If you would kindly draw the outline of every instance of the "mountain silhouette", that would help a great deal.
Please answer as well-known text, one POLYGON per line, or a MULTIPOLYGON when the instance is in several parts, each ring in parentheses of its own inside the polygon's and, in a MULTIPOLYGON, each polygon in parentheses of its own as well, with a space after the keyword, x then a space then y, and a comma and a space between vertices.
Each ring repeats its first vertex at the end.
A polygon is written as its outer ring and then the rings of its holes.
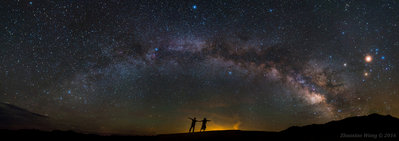
POLYGON ((399 127, 399 119, 388 115, 371 114, 367 116, 348 117, 342 120, 337 121, 333 121, 323 124, 314 124, 300 127, 296 126, 291 127, 279 133, 283 136, 290 136, 302 139, 310 140, 313 139, 357 139, 361 140, 374 139, 398 139, 399 127))
MULTIPOLYGON (((212 131, 189 133, 164 134, 153 136, 108 136, 105 138, 124 139, 128 138, 132 139, 159 140, 225 140, 233 141, 238 140, 374 140, 378 139, 391 140, 397 140, 399 133, 399 119, 388 115, 371 114, 367 116, 362 116, 350 117, 337 121, 333 121, 323 124, 315 124, 303 126, 293 126, 285 130, 278 132, 254 131, 229 130, 217 131, 212 131)), ((83 134, 72 131, 61 131, 57 130, 53 131, 29 130, 24 129, 22 130, 11 130, 2 128, 0 131, 0 136, 35 136, 39 137, 44 136, 81 137, 87 137, 91 138, 96 137, 105 137, 93 134, 83 134)), ((19 120, 11 119, 11 117, 26 116, 32 121, 32 119, 46 120, 48 117, 39 114, 33 113, 15 106, 7 104, 1 104, 0 109, 0 114, 1 124, 4 124, 3 119, 5 119, 12 122, 13 124, 20 120, 25 121, 29 121, 25 117, 19 120), (4 116, 5 113, 9 114, 12 113, 17 115, 11 116, 4 116)))
POLYGON ((13 129, 11 130, 20 129, 38 129, 45 130, 51 125, 49 124, 50 118, 48 117, 43 115, 28 111, 28 110, 18 107, 17 106, 5 103, 0 103, 0 129, 13 129))
POLYGON ((0 113, 3 114, 11 112, 15 114, 16 115, 20 115, 32 117, 36 117, 43 118, 48 117, 40 114, 34 113, 22 108, 16 106, 11 104, 5 103, 1 103, 0 106, 0 113))

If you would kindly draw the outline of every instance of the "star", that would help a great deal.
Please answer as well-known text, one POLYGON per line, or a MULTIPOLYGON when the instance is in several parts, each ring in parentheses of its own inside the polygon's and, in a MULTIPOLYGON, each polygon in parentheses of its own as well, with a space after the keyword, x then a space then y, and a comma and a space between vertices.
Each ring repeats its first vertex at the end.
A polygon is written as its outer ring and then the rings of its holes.
POLYGON ((370 63, 372 60, 372 56, 368 55, 365 57, 365 61, 368 63, 370 63))
POLYGON ((194 10, 197 9, 197 5, 193 5, 192 7, 194 10))

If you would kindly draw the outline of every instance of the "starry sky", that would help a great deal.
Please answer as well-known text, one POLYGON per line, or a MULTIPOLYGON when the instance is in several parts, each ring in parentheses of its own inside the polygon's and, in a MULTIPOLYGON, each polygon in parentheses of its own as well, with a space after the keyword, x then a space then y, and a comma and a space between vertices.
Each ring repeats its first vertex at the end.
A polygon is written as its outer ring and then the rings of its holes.
POLYGON ((74 0, 61 1, 45 0, 8 0, 0 2, 0 102, 15 105, 33 112, 47 116, 58 124, 52 128, 98 133, 137 134, 151 134, 187 132, 191 123, 186 117, 206 118, 210 120, 207 130, 226 130, 231 129, 273 131, 283 130, 291 126, 323 123, 348 117, 373 113, 388 114, 399 117, 399 2, 395 0, 366 0, 362 1, 344 0, 300 0, 268 1, 242 0, 183 0, 86 1, 74 0))

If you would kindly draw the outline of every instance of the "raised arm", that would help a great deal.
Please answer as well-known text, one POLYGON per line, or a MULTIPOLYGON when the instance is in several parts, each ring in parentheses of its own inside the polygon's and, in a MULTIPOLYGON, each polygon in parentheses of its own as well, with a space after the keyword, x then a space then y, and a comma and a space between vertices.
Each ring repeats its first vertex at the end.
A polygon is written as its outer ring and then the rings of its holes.
POLYGON ((192 118, 188 117, 188 119, 193 120, 192 118))

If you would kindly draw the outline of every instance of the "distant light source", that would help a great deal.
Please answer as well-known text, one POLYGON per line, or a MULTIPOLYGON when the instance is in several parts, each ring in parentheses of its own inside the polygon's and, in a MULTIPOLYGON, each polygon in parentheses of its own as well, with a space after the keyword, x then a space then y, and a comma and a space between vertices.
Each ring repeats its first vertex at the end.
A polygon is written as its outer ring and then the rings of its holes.
POLYGON ((197 6, 195 5, 192 6, 193 9, 197 9, 197 6))
POLYGON ((372 61, 372 56, 368 55, 365 57, 365 61, 369 63, 370 62, 372 61))

